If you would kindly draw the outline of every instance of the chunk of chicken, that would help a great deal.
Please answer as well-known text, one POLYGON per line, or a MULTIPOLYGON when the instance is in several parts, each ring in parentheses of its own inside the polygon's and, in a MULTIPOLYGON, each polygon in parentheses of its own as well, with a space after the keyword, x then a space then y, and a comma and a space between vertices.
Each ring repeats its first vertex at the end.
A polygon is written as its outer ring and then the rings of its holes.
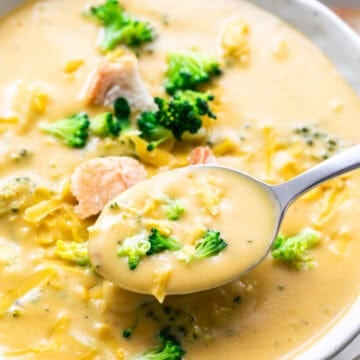
POLYGON ((193 149, 190 156, 190 165, 211 164, 217 164, 217 162, 216 157, 211 149, 207 146, 200 146, 193 149))
POLYGON ((102 211, 107 203, 125 190, 146 178, 146 172, 144 167, 135 159, 128 157, 113 157, 97 158, 87 161, 76 168, 71 178, 71 192, 78 201, 78 205, 75 210, 81 218, 86 218, 92 215, 95 215, 102 211))
POLYGON ((90 77, 85 89, 86 93, 85 98, 88 103, 96 105, 112 106, 118 97, 123 97, 127 99, 132 110, 140 112, 153 111, 157 108, 152 97, 148 91, 139 73, 138 62, 134 56, 123 56, 118 62, 101 62, 90 77))

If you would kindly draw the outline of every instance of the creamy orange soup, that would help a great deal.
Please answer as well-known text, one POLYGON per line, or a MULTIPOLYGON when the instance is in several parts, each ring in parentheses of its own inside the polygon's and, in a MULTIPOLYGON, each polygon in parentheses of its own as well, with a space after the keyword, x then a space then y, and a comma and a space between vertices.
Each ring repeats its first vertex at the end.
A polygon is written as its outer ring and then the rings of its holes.
MULTIPOLYGON (((197 146, 210 146, 218 164, 235 167, 271 184, 282 183, 344 148, 359 142, 360 101, 321 52, 303 36, 275 17, 242 0, 171 0, 121 1, 129 13, 149 20, 158 34, 157 39, 139 52, 140 75, 151 95, 165 97, 163 85, 167 54, 195 49, 220 61, 223 73, 204 87, 216 97, 211 106, 218 119, 204 119, 202 131, 175 143, 165 143, 152 152, 147 151, 146 144, 136 131, 123 132, 117 137, 89 137, 86 147, 79 149, 70 148, 42 131, 39 127, 84 111, 91 117, 110 109, 87 104, 82 95, 89 76, 101 61, 117 63, 132 50, 121 46, 105 55, 98 50, 100 25, 83 14, 92 2, 81 0, 31 1, 0 20, 0 205, 13 198, 11 206, 0 212, 0 358, 5 359, 131 359, 160 344, 157 335, 163 328, 178 340, 185 352, 184 359, 264 359, 293 358, 326 332, 355 301, 359 293, 360 178, 358 172, 331 181, 296 201, 287 214, 281 231, 284 236, 294 236, 307 227, 320 232, 320 243, 310 251, 313 265, 298 268, 269 256, 262 264, 245 276, 225 286, 196 294, 166 297, 162 305, 154 297, 127 292, 101 277, 86 259, 89 230, 96 223, 97 215, 83 219, 79 216, 77 200, 73 195, 71 177, 77 167, 94 158, 126 155, 137 159, 149 178, 158 173, 188 165, 191 152, 197 146), (57 248, 71 243, 82 244, 78 254, 82 261, 74 261, 57 248)), ((264 225, 264 215, 259 213, 257 222, 264 225)), ((238 227, 236 220, 230 220, 229 226, 238 227)))

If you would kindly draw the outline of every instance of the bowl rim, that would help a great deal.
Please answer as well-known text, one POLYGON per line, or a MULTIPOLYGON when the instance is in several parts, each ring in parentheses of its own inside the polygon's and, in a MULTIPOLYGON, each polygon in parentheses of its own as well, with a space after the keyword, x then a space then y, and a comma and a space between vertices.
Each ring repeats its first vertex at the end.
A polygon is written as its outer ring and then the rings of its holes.
MULTIPOLYGON (((360 77, 352 76, 360 72, 360 37, 332 11, 317 0, 241 0, 255 5, 280 18, 299 31, 322 50, 353 89, 360 95, 360 77)), ((317 336, 309 341, 306 349, 298 355, 295 349, 293 358, 297 360, 329 360, 348 346, 360 333, 360 294, 351 306, 335 319, 317 336)), ((0 5, 0 18, 23 3, 28 0, 1 0, 0 5)))

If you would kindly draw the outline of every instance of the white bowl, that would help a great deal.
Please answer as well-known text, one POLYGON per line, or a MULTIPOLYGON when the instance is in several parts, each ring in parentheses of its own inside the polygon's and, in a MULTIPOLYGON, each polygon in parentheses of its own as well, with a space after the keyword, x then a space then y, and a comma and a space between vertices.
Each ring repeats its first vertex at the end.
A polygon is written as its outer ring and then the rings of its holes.
MULTIPOLYGON (((246 0, 280 17, 303 33, 324 51, 324 52, 332 61, 338 70, 360 96, 360 38, 348 26, 326 7, 316 0, 246 0)), ((296 357, 296 360, 324 360, 331 359, 348 345, 360 332, 360 295, 357 300, 343 317, 336 322, 330 331, 313 344, 309 344, 309 348, 300 355, 296 357)), ((23 0, 0 0, 0 16, 5 14, 25 1, 23 0)), ((351 360, 347 356, 346 360, 351 360)))

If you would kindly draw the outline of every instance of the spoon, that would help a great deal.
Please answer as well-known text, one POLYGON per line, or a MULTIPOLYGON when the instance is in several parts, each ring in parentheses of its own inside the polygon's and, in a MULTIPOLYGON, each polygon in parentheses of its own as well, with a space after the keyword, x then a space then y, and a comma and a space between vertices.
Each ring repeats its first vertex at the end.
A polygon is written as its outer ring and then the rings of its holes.
POLYGON ((360 167, 360 145, 357 145, 325 161, 287 182, 277 185, 269 185, 235 169, 214 165, 197 165, 179 169, 158 175, 142 183, 138 184, 121 194, 105 208, 94 226, 90 228, 89 251, 92 264, 98 273, 121 287, 134 292, 152 294, 162 301, 166 295, 191 293, 209 289, 223 285, 240 277, 262 262, 268 254, 275 240, 287 209, 297 198, 325 181, 360 167), (124 240, 146 247, 150 229, 159 228, 163 234, 188 240, 192 236, 190 231, 199 227, 199 223, 220 232, 228 246, 214 256, 194 261, 188 259, 185 249, 194 249, 193 243, 186 243, 171 251, 160 252, 154 256, 146 256, 144 252, 135 269, 129 268, 130 257, 124 256, 124 240), (146 210, 150 203, 150 208, 156 207, 155 215, 162 220, 161 209, 166 208, 166 201, 159 191, 182 199, 185 210, 184 216, 177 221, 153 221, 153 214, 149 217, 146 210), (219 188, 225 191, 224 199, 217 209, 216 202, 219 188))

